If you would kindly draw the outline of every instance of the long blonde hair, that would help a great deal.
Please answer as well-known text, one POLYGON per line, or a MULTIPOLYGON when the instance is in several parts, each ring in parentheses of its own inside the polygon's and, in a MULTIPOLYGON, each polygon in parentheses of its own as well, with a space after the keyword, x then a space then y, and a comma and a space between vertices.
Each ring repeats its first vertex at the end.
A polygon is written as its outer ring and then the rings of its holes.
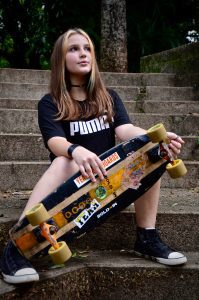
POLYGON ((84 36, 88 41, 90 48, 92 60, 91 63, 91 71, 88 75, 87 82, 87 91, 88 99, 86 100, 87 104, 87 108, 84 113, 84 118, 94 117, 98 117, 105 114, 107 115, 107 119, 110 123, 112 120, 113 112, 112 103, 112 99, 107 91, 103 82, 101 78, 99 70, 97 64, 95 55, 94 46, 88 34, 81 29, 77 28, 73 28, 75 29, 70 29, 60 36, 56 42, 52 53, 51 60, 51 73, 50 92, 52 97, 58 108, 58 120, 73 120, 77 119, 82 116, 82 112, 78 103, 80 101, 74 101, 71 97, 69 93, 70 89, 70 83, 69 74, 66 68, 65 58, 66 52, 68 48, 68 40, 71 35, 76 34, 80 34, 84 36))

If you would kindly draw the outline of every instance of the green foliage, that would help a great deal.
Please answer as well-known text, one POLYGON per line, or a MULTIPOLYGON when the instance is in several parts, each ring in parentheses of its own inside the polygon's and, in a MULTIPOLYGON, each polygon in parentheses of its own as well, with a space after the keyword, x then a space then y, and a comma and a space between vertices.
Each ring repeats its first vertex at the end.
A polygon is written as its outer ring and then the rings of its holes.
MULTIPOLYGON (((30 68, 47 69, 50 67, 50 56, 55 41, 61 33, 72 27, 80 27, 89 33, 95 44, 97 55, 99 55, 100 41, 100 14, 101 0, 95 0, 77 1, 71 0, 1 0, 0 5, 0 67, 30 68)), ((127 0, 127 19, 128 41, 128 49, 129 71, 139 71, 139 57, 175 47, 187 43, 186 37, 188 30, 196 30, 198 33, 198 20, 197 15, 199 7, 196 4, 196 0, 188 0, 184 1, 178 0, 133 0, 127 0)))
POLYGON ((10 66, 9 60, 8 62, 4 57, 0 57, 0 68, 9 68, 10 66))
POLYGON ((53 0, 46 0, 45 3, 46 12, 48 17, 49 30, 48 35, 48 41, 52 47, 59 35, 63 33, 70 28, 79 27, 85 30, 91 37, 96 47, 97 53, 99 48, 100 42, 100 0, 91 0, 83 1, 65 0, 67 1, 53 0))
POLYGON ((128 10, 127 14, 128 36, 129 70, 132 71, 138 70, 139 66, 139 57, 166 50, 188 43, 186 37, 189 30, 194 30, 199 31, 198 20, 199 7, 196 3, 196 0, 189 0, 185 1, 177 0, 150 0, 152 1, 144 0, 127 0, 127 4, 128 10))
POLYGON ((43 64, 43 56, 47 56, 50 50, 50 46, 47 40, 48 27, 47 18, 44 5, 42 0, 33 0, 35 1, 27 0, 2 0, 0 4, 0 56, 4 58, 5 61, 8 61, 11 67, 24 68, 40 68, 41 66, 40 60, 43 64))

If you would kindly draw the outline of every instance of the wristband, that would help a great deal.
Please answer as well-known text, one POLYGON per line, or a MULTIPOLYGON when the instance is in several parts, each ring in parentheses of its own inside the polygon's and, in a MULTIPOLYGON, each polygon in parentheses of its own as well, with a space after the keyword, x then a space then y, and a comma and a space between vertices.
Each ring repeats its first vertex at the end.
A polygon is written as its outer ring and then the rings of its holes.
POLYGON ((75 149, 77 147, 81 145, 78 144, 74 144, 70 145, 67 152, 68 152, 69 159, 70 158, 72 158, 72 153, 75 149))

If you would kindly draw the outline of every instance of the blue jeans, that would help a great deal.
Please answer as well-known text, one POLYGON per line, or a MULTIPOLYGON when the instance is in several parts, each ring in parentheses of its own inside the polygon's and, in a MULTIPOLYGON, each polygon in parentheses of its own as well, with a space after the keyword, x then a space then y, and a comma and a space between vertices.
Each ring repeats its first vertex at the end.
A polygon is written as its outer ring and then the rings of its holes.
POLYGON ((19 270, 25 268, 33 268, 31 264, 25 257, 20 254, 18 250, 11 241, 9 241, 3 252, 3 254, 1 258, 1 270, 4 274, 12 276, 19 270))

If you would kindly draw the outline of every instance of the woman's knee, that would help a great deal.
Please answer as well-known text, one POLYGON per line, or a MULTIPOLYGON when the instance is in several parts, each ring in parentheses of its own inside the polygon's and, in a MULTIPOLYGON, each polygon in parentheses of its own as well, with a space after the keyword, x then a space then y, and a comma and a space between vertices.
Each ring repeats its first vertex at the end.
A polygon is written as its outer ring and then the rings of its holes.
POLYGON ((73 175, 74 173, 78 171, 78 167, 74 160, 71 160, 63 156, 59 156, 54 159, 51 165, 51 170, 56 171, 56 173, 63 174, 73 175))

